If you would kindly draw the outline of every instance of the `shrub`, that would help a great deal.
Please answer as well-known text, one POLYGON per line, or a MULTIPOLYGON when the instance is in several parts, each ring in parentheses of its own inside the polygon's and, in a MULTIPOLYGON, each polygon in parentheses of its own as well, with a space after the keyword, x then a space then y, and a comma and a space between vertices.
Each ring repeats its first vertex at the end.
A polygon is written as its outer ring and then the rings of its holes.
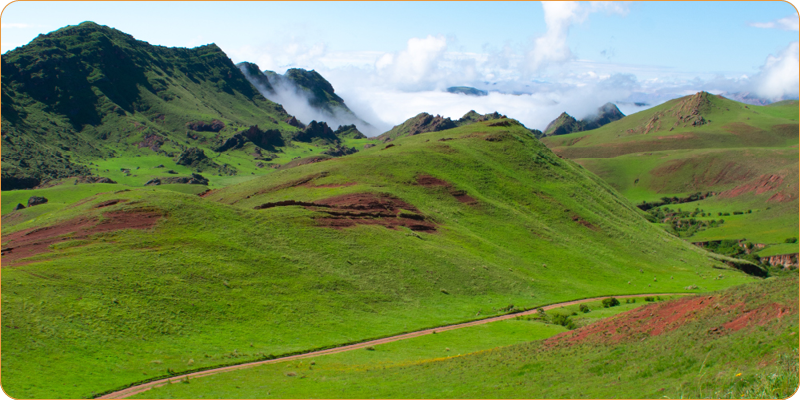
POLYGON ((586 313, 590 312, 590 310, 587 305, 583 304, 582 303, 579 307, 579 310, 584 313, 586 313))
POLYGON ((798 239, 799 238, 793 237, 785 239, 785 243, 797 243, 798 239))
POLYGON ((554 314, 551 319, 551 323, 563 326, 570 330, 575 328, 575 326, 573 322, 569 316, 561 314, 554 314))
POLYGON ((651 302, 655 301, 654 297, 648 296, 643 299, 647 302, 651 302))
POLYGON ((620 303, 618 299, 611 297, 612 298, 607 298, 602 300, 602 304, 604 308, 608 308, 620 305, 620 303))

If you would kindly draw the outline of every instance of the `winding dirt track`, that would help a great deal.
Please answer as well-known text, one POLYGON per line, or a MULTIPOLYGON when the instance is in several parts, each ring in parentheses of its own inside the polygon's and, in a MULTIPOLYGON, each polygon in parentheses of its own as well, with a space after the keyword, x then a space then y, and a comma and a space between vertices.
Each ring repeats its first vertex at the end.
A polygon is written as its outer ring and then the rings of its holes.
MULTIPOLYGON (((343 352, 430 334, 484 324, 536 313, 536 308, 523 312, 498 316, 469 322, 428 329, 345 346, 267 360, 251 362, 175 376, 145 383, 117 391, 98 397, 100 399, 122 399, 158 387, 173 383, 177 383, 186 378, 192 379, 240 369, 249 368, 265 364, 269 364, 343 352)), ((576 300, 553 304, 541 307, 546 310, 588 302, 600 300, 611 297, 622 298, 627 298, 668 295, 688 295, 692 293, 656 293, 652 294, 625 295, 615 296, 605 296, 576 300)))

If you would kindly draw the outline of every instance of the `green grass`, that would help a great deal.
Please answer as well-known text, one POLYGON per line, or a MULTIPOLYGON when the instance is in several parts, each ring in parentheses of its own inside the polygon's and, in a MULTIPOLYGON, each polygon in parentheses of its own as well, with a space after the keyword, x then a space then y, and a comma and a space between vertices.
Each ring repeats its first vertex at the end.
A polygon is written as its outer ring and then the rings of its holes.
POLYGON ((151 231, 124 231, 102 234, 30 259, 33 263, 3 270, 3 387, 12 397, 86 397, 141 381, 180 372, 353 342, 469 320, 477 313, 494 316, 510 304, 524 308, 590 296, 660 292, 683 292, 688 285, 714 290, 755 280, 710 258, 707 253, 652 226, 618 193, 572 162, 557 158, 520 126, 493 127, 480 123, 453 130, 397 139, 391 149, 372 148, 350 156, 284 170, 221 189, 204 198, 172 191, 144 188, 113 194, 104 194, 4 229, 4 237, 15 231, 118 210, 155 209, 167 216, 151 231), (320 213, 297 206, 253 210, 254 205, 287 199, 311 201, 358 191, 390 193, 415 206, 437 226, 435 234, 371 225, 338 230, 316 226, 320 213), (442 178, 478 201, 473 205, 460 203, 445 189, 415 186, 416 176, 423 173, 442 178), (311 185, 288 187, 292 181, 326 171, 327 175, 311 181, 311 185), (93 208, 98 202, 117 198, 131 201, 100 209, 93 208), (317 185, 354 182, 353 186, 321 187, 317 185), (726 280, 711 279, 722 271, 724 267, 726 280))
MULTIPOLYGON (((300 362, 280 363, 190 380, 187 384, 176 383, 141 393, 140 398, 475 398, 788 398, 798 387, 797 319, 797 275, 730 289, 714 295, 712 304, 673 330, 654 336, 648 334, 627 336, 618 342, 605 340, 601 334, 572 346, 544 342, 533 336, 530 342, 479 351, 468 354, 423 358, 407 363, 394 361, 400 346, 411 350, 421 342, 434 343, 431 356, 447 344, 430 335, 410 341, 393 343, 387 350, 376 345, 374 352, 363 350, 317 358, 300 362), (781 318, 769 320, 762 326, 753 325, 737 332, 709 333, 710 330, 738 317, 740 313, 726 308, 742 302, 749 311, 775 302, 789 312, 781 318)), ((627 324, 636 325, 638 321, 628 320, 627 324)), ((622 329, 608 334, 626 332, 622 329)))

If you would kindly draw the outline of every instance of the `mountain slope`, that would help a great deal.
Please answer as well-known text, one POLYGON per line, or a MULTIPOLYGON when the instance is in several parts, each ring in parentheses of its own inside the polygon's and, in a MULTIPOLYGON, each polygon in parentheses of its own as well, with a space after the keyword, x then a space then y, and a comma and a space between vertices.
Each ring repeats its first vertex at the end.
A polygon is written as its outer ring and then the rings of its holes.
POLYGON ((711 290, 754 280, 709 257, 707 252, 663 232, 643 219, 640 212, 601 181, 576 164, 556 157, 515 120, 501 119, 403 138, 344 157, 303 165, 195 196, 146 188, 98 194, 59 211, 3 229, 3 322, 11 327, 2 330, 4 391, 15 397, 85 397, 167 374, 373 338, 571 299, 608 294, 691 291, 691 285, 711 290), (724 272, 725 280, 702 278, 724 272))
POLYGON ((700 209, 705 215, 696 219, 706 222, 724 217, 725 225, 697 233, 690 240, 698 242, 723 239, 746 240, 765 245, 780 245, 785 239, 797 236, 798 172, 798 102, 794 101, 767 106, 748 105, 704 92, 673 100, 591 131, 543 138, 543 142, 558 154, 576 161, 602 178, 635 203, 655 202, 664 197, 682 198, 696 192, 717 194, 707 199, 669 207, 687 210, 700 209))
POLYGON ((171 158, 191 147, 205 148, 209 152, 237 132, 254 126, 286 136, 298 130, 284 122, 289 116, 282 107, 268 100, 259 93, 215 44, 188 49, 153 46, 114 29, 89 22, 75 26, 69 26, 36 38, 29 44, 8 52, 2 58, 3 189, 30 187, 43 180, 96 173, 90 166, 90 162, 111 157, 156 154, 171 158))

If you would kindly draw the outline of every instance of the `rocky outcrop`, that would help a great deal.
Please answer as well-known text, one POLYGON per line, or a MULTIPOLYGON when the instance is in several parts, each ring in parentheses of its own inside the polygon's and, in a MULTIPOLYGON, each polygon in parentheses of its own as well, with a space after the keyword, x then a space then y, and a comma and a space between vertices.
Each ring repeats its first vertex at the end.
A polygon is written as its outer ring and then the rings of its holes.
POLYGON ((145 183, 145 186, 156 186, 164 184, 187 184, 208 185, 209 182, 208 179, 199 174, 194 173, 189 177, 178 177, 156 178, 152 179, 145 183))
POLYGON ((385 142, 393 140, 397 138, 416 135, 423 133, 440 131, 457 127, 456 123, 449 118, 446 118, 439 115, 434 116, 423 112, 414 117, 409 119, 402 124, 394 127, 377 138, 385 142))
POLYGON ((292 117, 286 120, 285 122, 291 126, 293 126, 301 129, 305 129, 305 125, 300 122, 295 118, 297 117, 292 116, 292 117))
POLYGON ((595 114, 585 117, 579 121, 567 113, 563 113, 549 124, 544 131, 544 136, 554 136, 596 129, 607 124, 623 118, 625 115, 619 111, 616 105, 610 103, 606 103, 598 109, 595 114))
POLYGON ((187 122, 185 126, 190 130, 199 131, 218 132, 224 129, 225 125, 223 122, 215 119, 208 123, 201 121, 195 121, 187 122))
POLYGON ((339 143, 339 138, 334 133, 334 131, 324 122, 311 121, 302 132, 295 133, 292 138, 293 140, 303 142, 309 143, 316 139, 324 140, 333 143, 339 143))
POLYGON ((28 199, 27 206, 30 207, 37 205, 44 204, 48 202, 48 199, 44 197, 37 196, 33 196, 28 199))
POLYGON ((349 125, 340 125, 334 132, 335 135, 340 138, 364 139, 368 137, 360 132, 354 124, 349 125))
POLYGON ((351 154, 358 152, 358 150, 354 147, 349 148, 342 146, 338 146, 327 150, 321 153, 324 154, 329 155, 333 157, 339 157, 351 154))
POLYGON ((15 211, 20 210, 26 208, 25 206, 20 203, 18 203, 14 208, 13 210, 15 211))
POLYGON ((798 253, 791 254, 786 254, 770 256, 761 258, 761 262, 772 266, 781 266, 785 269, 796 268, 798 267, 798 253))

